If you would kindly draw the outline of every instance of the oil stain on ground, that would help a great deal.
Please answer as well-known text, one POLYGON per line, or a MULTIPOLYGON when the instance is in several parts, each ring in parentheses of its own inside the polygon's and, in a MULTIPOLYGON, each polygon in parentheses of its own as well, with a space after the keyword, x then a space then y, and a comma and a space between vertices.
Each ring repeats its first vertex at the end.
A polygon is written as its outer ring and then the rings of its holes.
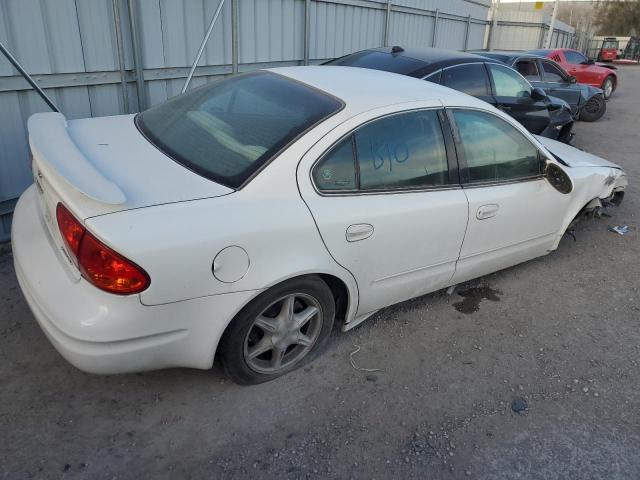
POLYGON ((471 287, 456 293, 464 298, 462 301, 453 304, 454 308, 461 313, 470 314, 479 310, 479 305, 483 299, 494 301, 500 301, 499 295, 502 295, 501 290, 493 289, 486 285, 481 286, 471 287))

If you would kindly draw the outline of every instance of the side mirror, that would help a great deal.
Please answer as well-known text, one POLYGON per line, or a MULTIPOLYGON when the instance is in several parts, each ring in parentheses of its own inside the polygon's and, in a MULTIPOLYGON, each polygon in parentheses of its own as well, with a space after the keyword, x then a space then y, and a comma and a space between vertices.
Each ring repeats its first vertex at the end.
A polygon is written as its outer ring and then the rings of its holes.
POLYGON ((576 84, 577 82, 577 80, 575 76, 569 76, 568 79, 569 83, 572 84, 576 84))
POLYGON ((532 89, 531 94, 531 98, 536 101, 540 101, 548 98, 548 97, 546 93, 542 88, 536 87, 532 89))
POLYGON ((573 189, 573 185, 571 180, 567 173, 559 166, 555 163, 543 157, 543 174, 548 182, 558 191, 563 194, 569 194, 573 189))
POLYGON ((586 61, 582 62, 581 63, 585 65, 594 65, 595 63, 596 62, 592 59, 587 59, 586 61))

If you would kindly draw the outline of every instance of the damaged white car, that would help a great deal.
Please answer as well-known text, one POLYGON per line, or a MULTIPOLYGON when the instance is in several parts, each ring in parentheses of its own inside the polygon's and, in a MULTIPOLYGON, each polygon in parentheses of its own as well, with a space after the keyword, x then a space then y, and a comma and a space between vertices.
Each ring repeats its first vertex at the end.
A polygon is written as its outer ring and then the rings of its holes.
POLYGON ((533 136, 509 116, 472 97, 441 86, 389 73, 355 68, 293 67, 248 73, 212 83, 139 114, 68 121, 58 113, 35 114, 28 124, 35 184, 22 195, 15 210, 12 237, 16 271, 26 299, 47 337, 67 360, 82 370, 97 373, 119 373, 178 366, 210 369, 217 353, 229 375, 239 383, 259 383, 289 372, 314 356, 336 322, 346 331, 382 308, 552 252, 569 226, 582 213, 621 202, 628 179, 619 166, 555 141, 533 136))

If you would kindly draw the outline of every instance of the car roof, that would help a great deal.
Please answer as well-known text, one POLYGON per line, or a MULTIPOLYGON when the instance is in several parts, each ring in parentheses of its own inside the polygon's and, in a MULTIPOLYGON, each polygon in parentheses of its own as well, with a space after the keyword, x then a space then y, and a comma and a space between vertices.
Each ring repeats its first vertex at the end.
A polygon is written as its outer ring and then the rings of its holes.
POLYGON ((355 114, 379 107, 407 102, 432 100, 446 106, 466 106, 493 109, 490 105, 480 100, 455 90, 433 83, 398 74, 382 71, 355 67, 333 66, 299 66, 269 69, 271 72, 285 76, 301 82, 328 93, 342 100, 351 114, 355 114))
POLYGON ((477 55, 484 56, 488 58, 497 59, 501 61, 507 61, 516 58, 543 58, 545 57, 532 51, 498 51, 500 50, 482 51, 479 50, 474 52, 477 55))
POLYGON ((370 49, 369 50, 392 54, 400 56, 404 56, 430 64, 450 60, 472 60, 476 56, 470 53, 444 49, 434 48, 406 47, 407 48, 395 46, 393 47, 382 47, 370 49), (401 48, 401 51, 397 49, 401 48))

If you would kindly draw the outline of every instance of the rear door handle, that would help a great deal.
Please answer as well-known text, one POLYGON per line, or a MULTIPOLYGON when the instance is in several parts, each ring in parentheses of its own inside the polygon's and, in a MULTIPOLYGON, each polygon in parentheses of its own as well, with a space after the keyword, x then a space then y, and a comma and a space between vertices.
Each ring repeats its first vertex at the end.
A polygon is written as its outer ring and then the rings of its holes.
POLYGON ((362 224, 354 224, 349 226, 346 231, 346 240, 349 242, 354 242, 358 241, 363 240, 370 237, 374 232, 374 227, 369 224, 364 223, 362 224))
POLYGON ((497 215, 499 209, 499 205, 495 204, 486 204, 488 205, 483 205, 479 207, 476 214, 476 219, 481 220, 487 219, 497 215))

